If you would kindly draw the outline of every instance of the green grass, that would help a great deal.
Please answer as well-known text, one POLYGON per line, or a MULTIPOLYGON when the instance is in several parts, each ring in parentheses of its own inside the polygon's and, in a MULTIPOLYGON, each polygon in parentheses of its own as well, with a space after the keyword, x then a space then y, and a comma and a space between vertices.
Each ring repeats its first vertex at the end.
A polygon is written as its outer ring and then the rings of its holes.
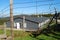
POLYGON ((39 35, 37 38, 40 40, 57 40, 57 39, 50 36, 47 36, 43 34, 39 35))
MULTIPOLYGON (((14 40, 60 40, 60 32, 52 31, 53 33, 47 33, 48 35, 43 34, 43 33, 36 37, 36 38, 30 33, 22 31, 14 31, 14 40), (53 34, 54 32, 56 34, 53 34), (31 36, 30 37, 30 35, 31 35, 31 36)), ((10 30, 6 30, 7 37, 8 36, 12 35, 11 34, 11 31, 10 30)), ((3 34, 4 32, 4 30, 2 28, 0 31, 0 34, 3 34)), ((55 23, 51 24, 51 26, 55 25, 53 24, 55 23)))
MULTIPOLYGON (((14 31, 14 40, 37 40, 36 38, 32 38, 30 35, 32 34, 22 31, 14 31)), ((11 35, 11 31, 10 30, 6 30, 6 33, 8 37, 11 35)), ((2 30, 0 30, 0 34, 4 34, 4 31, 2 30)))
MULTIPOLYGON (((38 36, 35 38, 33 36, 29 36, 32 34, 22 31, 14 31, 14 40, 59 40, 56 38, 60 38, 59 34, 60 36, 60 32, 54 32, 58 35, 50 34, 52 33, 48 34, 50 36, 48 36, 44 34, 42 34, 38 36)), ((7 32, 7 36, 10 36, 11 32, 10 34, 10 30, 7 30, 6 34, 7 32)), ((0 30, 0 34, 4 33, 2 32, 4 31, 0 30)))
POLYGON ((0 34, 4 34, 4 30, 2 29, 0 29, 0 34))

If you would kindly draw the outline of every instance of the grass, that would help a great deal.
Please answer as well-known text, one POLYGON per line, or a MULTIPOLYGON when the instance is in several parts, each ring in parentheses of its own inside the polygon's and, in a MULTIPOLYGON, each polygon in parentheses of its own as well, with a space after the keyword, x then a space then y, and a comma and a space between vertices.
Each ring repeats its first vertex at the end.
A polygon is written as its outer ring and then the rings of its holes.
MULTIPOLYGON (((32 34, 22 31, 14 31, 14 40, 58 40, 59 37, 60 39, 60 32, 55 32, 57 35, 51 33, 47 35, 43 34, 43 33, 38 36, 35 38, 33 36, 29 36, 32 34)), ((10 36, 10 30, 7 30, 6 34, 7 32, 7 36, 10 36)), ((0 32, 1 35, 3 33, 1 29, 0 32)))
MULTIPOLYGON (((38 40, 35 38, 33 38, 30 36, 31 34, 24 31, 14 31, 14 40, 38 40)), ((11 31, 10 30, 6 30, 6 33, 8 37, 11 35, 11 31)), ((3 34, 4 33, 2 29, 0 30, 0 34, 3 34)))
POLYGON ((39 35, 37 38, 40 40, 57 40, 57 39, 50 36, 47 36, 43 34, 39 35))
MULTIPOLYGON (((14 40, 60 40, 60 32, 55 31, 51 31, 54 33, 45 33, 47 34, 43 33, 42 33, 36 37, 35 37, 30 33, 23 31, 14 31, 14 40), (31 35, 31 36, 30 37, 30 35, 31 35)), ((11 34, 11 31, 10 30, 6 30, 7 37, 8 36, 12 35, 11 34)), ((0 31, 0 34, 3 34, 4 32, 4 30, 2 28, 0 31)), ((52 27, 54 24, 54 23, 50 26, 52 27)), ((45 29, 45 31, 46 31, 46 30, 45 29)))

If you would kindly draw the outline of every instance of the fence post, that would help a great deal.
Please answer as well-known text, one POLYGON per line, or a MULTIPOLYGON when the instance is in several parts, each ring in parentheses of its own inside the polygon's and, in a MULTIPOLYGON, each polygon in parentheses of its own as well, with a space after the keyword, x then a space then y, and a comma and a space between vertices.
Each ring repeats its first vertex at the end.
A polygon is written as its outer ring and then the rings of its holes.
POLYGON ((10 17, 11 29, 11 37, 12 39, 10 40, 14 40, 14 35, 13 32, 14 34, 13 29, 14 25, 13 20, 13 0, 10 0, 10 17))

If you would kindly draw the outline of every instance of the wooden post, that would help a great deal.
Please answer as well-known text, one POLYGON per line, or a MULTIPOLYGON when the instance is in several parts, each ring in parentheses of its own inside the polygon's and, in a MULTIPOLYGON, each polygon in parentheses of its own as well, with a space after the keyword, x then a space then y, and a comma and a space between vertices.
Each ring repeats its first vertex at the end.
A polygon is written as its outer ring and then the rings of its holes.
POLYGON ((6 36, 6 23, 4 21, 4 33, 6 36))
POLYGON ((14 27, 13 18, 13 0, 10 0, 10 17, 11 29, 11 40, 14 40, 13 28, 14 27))

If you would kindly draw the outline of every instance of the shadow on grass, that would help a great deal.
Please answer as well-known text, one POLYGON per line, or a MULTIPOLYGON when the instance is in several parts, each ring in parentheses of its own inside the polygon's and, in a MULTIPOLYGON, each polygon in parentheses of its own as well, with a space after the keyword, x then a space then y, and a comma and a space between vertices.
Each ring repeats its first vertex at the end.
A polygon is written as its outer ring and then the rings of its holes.
POLYGON ((59 32, 60 32, 60 24, 56 25, 54 25, 50 27, 46 27, 48 28, 42 30, 40 34, 32 34, 34 39, 35 37, 36 39, 39 40, 46 40, 44 39, 36 38, 38 36, 41 34, 45 34, 44 35, 49 37, 56 38, 58 40, 60 40, 60 34, 56 33, 59 32), (53 35, 48 35, 51 34, 53 35))
POLYGON ((60 32, 60 24, 58 24, 54 27, 54 31, 59 32, 60 32))
POLYGON ((58 32, 60 32, 60 24, 56 24, 58 25, 54 25, 50 27, 48 26, 46 30, 45 28, 42 32, 44 35, 55 38, 59 40, 60 40, 59 36, 60 38, 60 34, 55 33, 58 32), (50 35, 48 34, 52 34, 52 36, 50 35), (54 36, 53 37, 53 35, 54 35, 54 36))
POLYGON ((46 40, 44 39, 40 39, 36 38, 39 40, 46 40))

